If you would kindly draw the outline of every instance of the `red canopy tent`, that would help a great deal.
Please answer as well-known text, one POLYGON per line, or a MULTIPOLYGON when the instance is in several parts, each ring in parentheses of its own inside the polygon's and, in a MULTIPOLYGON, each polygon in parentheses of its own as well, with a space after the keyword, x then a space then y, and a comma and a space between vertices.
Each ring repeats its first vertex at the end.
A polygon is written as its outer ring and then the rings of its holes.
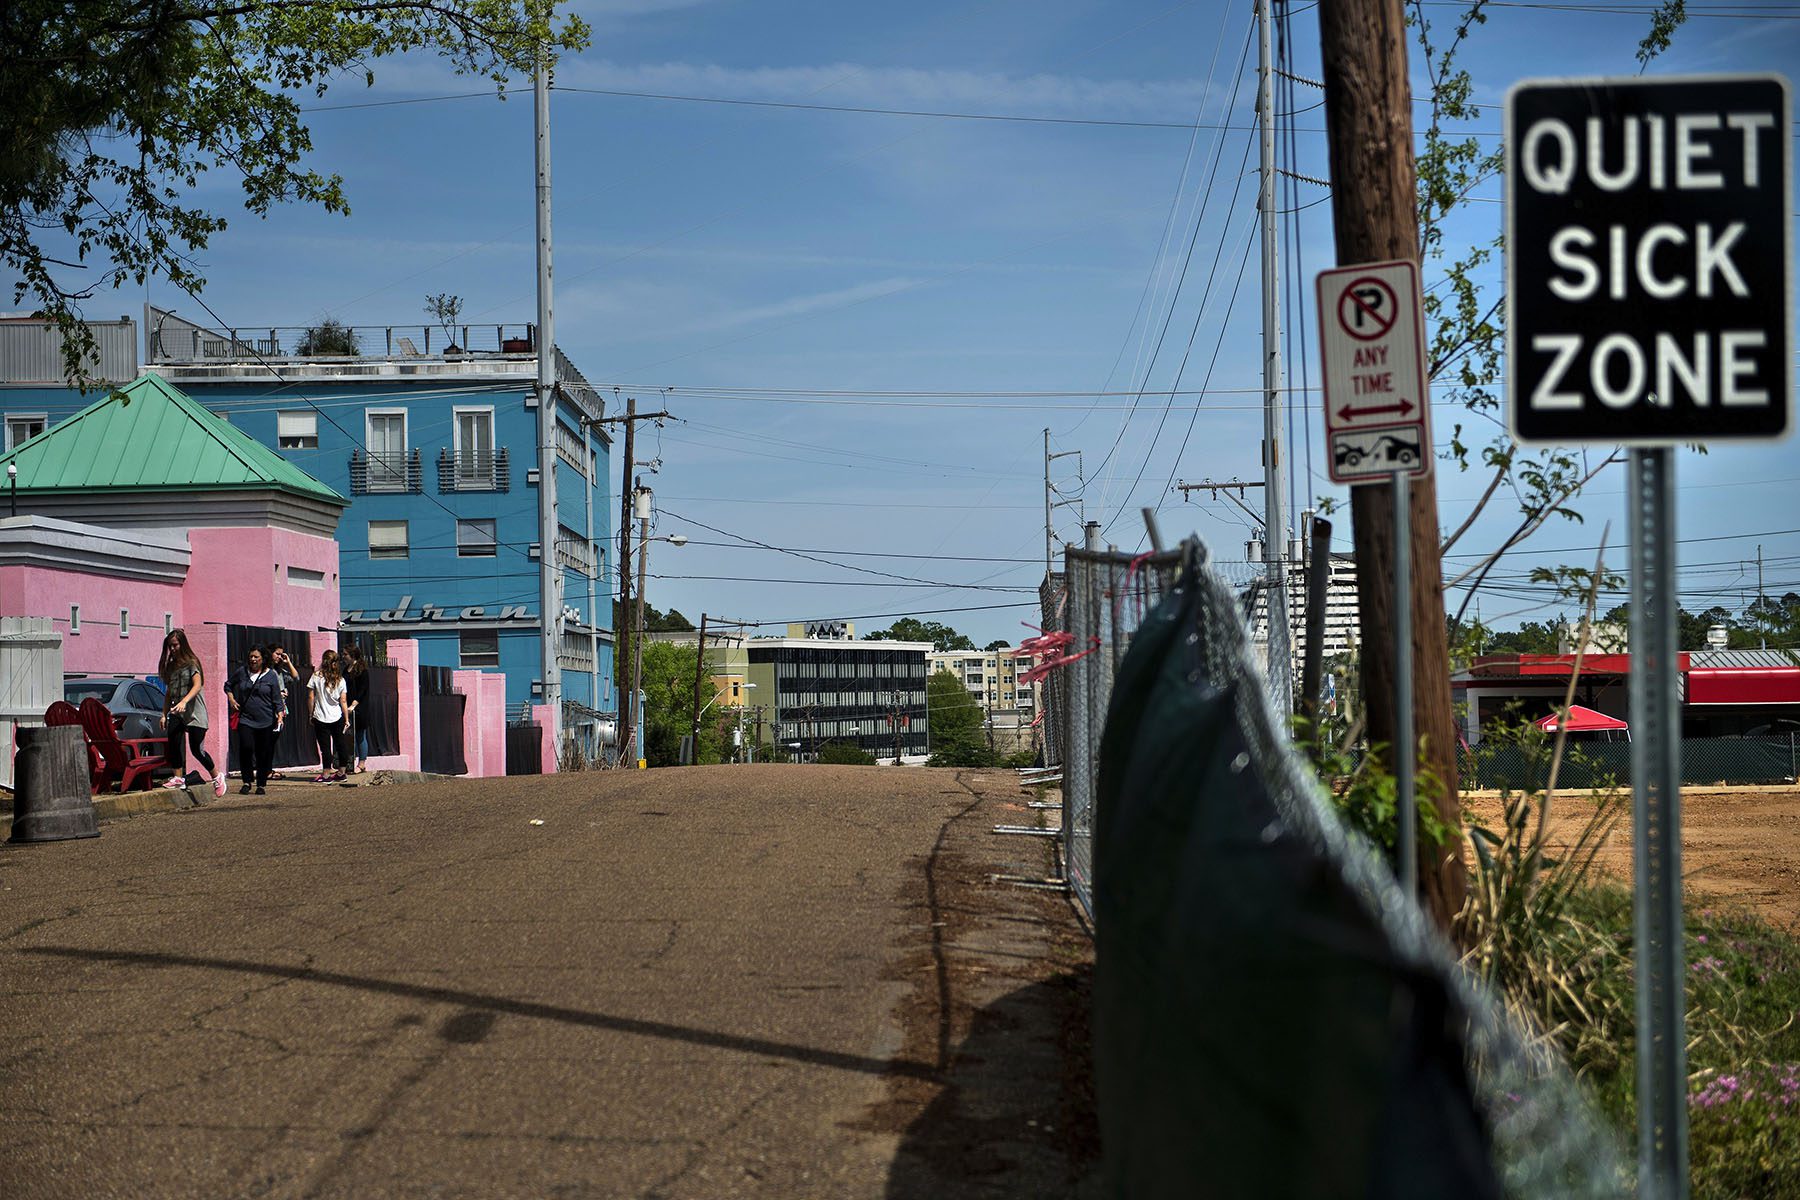
MULTIPOLYGON (((1627 730, 1628 722, 1579 705, 1570 705, 1568 712, 1567 728, 1569 732, 1580 732, 1614 730, 1627 730)), ((1540 729, 1553 733, 1558 730, 1558 713, 1552 713, 1534 722, 1540 729)))

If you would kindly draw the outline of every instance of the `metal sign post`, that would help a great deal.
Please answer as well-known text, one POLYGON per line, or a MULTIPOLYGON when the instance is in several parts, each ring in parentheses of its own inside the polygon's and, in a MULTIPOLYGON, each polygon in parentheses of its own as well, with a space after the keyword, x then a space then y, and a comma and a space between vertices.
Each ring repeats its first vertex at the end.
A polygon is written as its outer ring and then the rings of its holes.
POLYGON ((1416 742, 1414 732, 1410 528, 1410 474, 1402 468, 1391 476, 1394 495, 1394 598, 1393 625, 1395 636, 1396 742, 1393 757, 1396 788, 1397 846, 1400 883, 1406 896, 1417 896, 1418 872, 1414 781, 1416 742))
POLYGON ((1787 82, 1776 75, 1525 81, 1506 98, 1506 351, 1509 425, 1519 442, 1630 446, 1631 589, 1629 694, 1632 740, 1639 1197, 1678 1200, 1689 1194, 1680 807, 1681 761, 1675 562, 1674 447, 1680 444, 1773 441, 1791 425, 1792 359, 1791 104, 1787 82))
POLYGON ((1636 1067, 1640 1197, 1671 1198, 1687 1195, 1688 1159, 1680 804, 1681 752, 1677 683, 1677 597, 1675 585, 1674 451, 1666 447, 1630 451, 1628 494, 1632 512, 1630 642, 1634 660, 1628 679, 1634 733, 1632 749, 1635 886, 1634 928, 1637 1037, 1636 1067))
POLYGON ((1321 272, 1316 280, 1322 355, 1322 383, 1329 471, 1333 481, 1351 486, 1390 483, 1394 501, 1393 621, 1396 721, 1391 763, 1395 776, 1398 874, 1408 896, 1418 895, 1417 823, 1414 785, 1417 751, 1413 697, 1413 653, 1411 596, 1410 481, 1431 472, 1432 458, 1429 394, 1417 263, 1407 259, 1341 267, 1321 272))

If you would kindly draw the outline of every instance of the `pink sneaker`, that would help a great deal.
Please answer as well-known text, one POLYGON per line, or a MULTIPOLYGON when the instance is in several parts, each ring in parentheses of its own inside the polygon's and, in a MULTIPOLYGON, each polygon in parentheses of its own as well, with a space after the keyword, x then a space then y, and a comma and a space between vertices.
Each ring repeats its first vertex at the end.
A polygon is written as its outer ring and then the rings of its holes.
POLYGON ((172 776, 161 785, 168 789, 182 789, 186 786, 184 777, 180 776, 172 776))
POLYGON ((226 793, 226 776, 220 775, 214 778, 213 783, 213 789, 215 797, 223 797, 226 793))

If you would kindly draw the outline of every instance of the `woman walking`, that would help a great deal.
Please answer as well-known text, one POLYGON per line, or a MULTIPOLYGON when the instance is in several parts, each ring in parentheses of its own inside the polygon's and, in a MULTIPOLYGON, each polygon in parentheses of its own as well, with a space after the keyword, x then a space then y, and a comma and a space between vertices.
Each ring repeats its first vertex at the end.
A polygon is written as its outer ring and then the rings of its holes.
POLYGON ((279 676, 270 666, 264 648, 252 646, 247 653, 244 665, 233 676, 227 688, 227 697, 231 710, 238 715, 238 733, 242 784, 239 794, 266 794, 266 785, 272 771, 274 743, 285 721, 285 690, 279 676))
POLYGON ((225 793, 225 775, 217 771, 214 761, 203 746, 210 722, 203 692, 203 672, 182 628, 176 628, 166 637, 158 672, 165 686, 165 710, 163 719, 167 735, 166 757, 175 771, 165 786, 172 788, 192 787, 206 780, 186 770, 188 752, 205 768, 217 797, 225 793))
POLYGON ((368 757, 369 740, 365 719, 365 712, 370 690, 370 683, 366 661, 359 645, 352 641, 345 649, 341 660, 345 677, 347 693, 346 715, 355 773, 360 774, 365 771, 368 757))
POLYGON ((308 682, 311 704, 311 721, 321 760, 321 773, 313 780, 320 783, 340 781, 345 778, 349 757, 349 749, 345 735, 347 692, 338 653, 334 650, 327 650, 308 682))

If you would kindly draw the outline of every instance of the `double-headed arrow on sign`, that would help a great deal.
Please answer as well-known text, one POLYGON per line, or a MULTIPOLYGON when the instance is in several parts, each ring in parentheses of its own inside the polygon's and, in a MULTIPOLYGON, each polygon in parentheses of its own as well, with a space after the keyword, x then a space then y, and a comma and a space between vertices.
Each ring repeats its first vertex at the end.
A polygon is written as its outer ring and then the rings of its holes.
POLYGON ((1357 417, 1390 414, 1397 414, 1404 416, 1412 411, 1415 406, 1409 401, 1403 399, 1396 404, 1376 406, 1367 406, 1357 407, 1345 405, 1336 412, 1340 420, 1347 422, 1357 417))

